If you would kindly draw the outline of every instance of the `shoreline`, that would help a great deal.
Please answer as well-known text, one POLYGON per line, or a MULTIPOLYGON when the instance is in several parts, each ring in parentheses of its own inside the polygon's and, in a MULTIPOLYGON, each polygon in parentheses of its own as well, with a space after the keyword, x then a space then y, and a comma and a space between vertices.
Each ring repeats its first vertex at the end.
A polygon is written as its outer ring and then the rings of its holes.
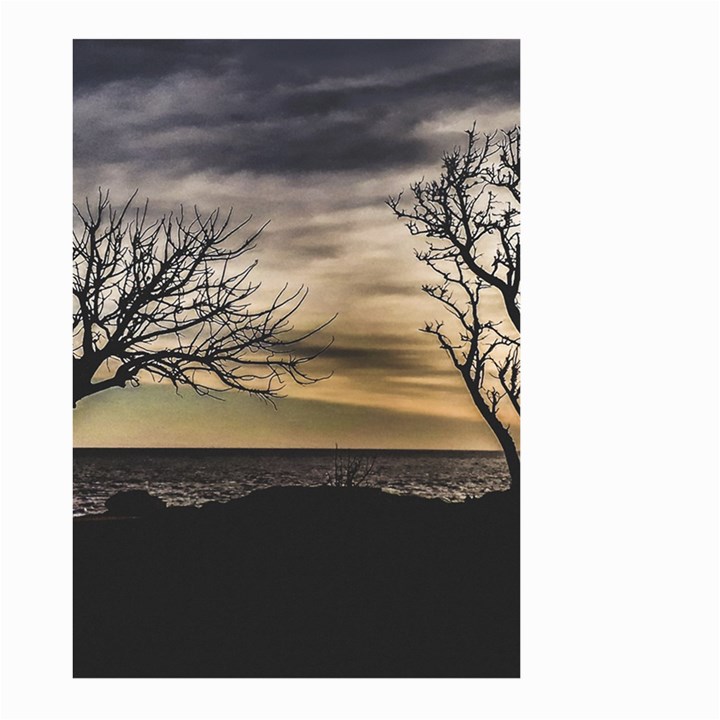
MULTIPOLYGON (((475 501, 490 494, 505 492, 501 490, 489 489, 482 493, 475 495, 467 494, 464 499, 456 498, 424 495, 414 491, 404 491, 378 484, 368 483, 350 489, 351 492, 362 491, 374 491, 393 496, 402 497, 410 497, 440 502, 445 504, 458 505, 475 501)), ((165 510, 171 511, 192 509, 201 510, 207 506, 227 505, 247 497, 255 493, 286 488, 304 488, 308 489, 327 488, 334 490, 347 490, 347 488, 338 488, 326 482, 309 485, 295 483, 281 484, 255 488, 233 498, 222 500, 208 500, 200 504, 191 503, 185 504, 166 504, 165 510)), ((123 519, 133 515, 114 515, 107 510, 100 512, 89 512, 73 514, 73 520, 88 518, 123 519)), ((130 488, 118 492, 136 491, 147 492, 148 482, 145 487, 130 488)), ((161 498, 161 495, 150 495, 161 498)))

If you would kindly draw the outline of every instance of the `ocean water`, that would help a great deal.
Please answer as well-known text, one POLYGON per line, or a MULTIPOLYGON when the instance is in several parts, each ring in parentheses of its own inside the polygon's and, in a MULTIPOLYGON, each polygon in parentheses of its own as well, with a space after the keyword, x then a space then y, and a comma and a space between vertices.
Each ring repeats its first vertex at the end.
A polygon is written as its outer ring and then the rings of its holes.
MULTIPOLYGON (((209 501, 225 501, 245 495, 257 489, 280 485, 323 485, 333 473, 335 450, 219 449, 74 449, 74 515, 104 512, 106 499, 120 490, 143 489, 161 498, 169 505, 200 505, 209 501)), ((363 450, 346 452, 352 455, 367 455, 375 458, 374 474, 365 483, 393 493, 412 494, 454 502, 464 501, 468 496, 479 496, 489 491, 507 489, 509 478, 503 456, 500 452, 454 451, 424 451, 363 450)))

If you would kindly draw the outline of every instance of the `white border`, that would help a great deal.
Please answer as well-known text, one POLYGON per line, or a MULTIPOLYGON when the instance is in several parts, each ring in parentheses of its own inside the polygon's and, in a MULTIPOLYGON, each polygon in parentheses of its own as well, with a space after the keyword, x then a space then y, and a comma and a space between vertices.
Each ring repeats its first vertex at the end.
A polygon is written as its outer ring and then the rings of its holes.
POLYGON ((3 5, 2 421, 3 718, 471 718, 717 718, 718 636, 717 343, 718 43, 716 3, 595 3, 365 2, 19 3, 3 5), (71 424, 66 296, 70 262, 65 234, 71 198, 71 39, 75 37, 521 37, 523 58, 525 394, 523 429, 523 678, 504 681, 83 681, 71 679, 71 455, 71 424))

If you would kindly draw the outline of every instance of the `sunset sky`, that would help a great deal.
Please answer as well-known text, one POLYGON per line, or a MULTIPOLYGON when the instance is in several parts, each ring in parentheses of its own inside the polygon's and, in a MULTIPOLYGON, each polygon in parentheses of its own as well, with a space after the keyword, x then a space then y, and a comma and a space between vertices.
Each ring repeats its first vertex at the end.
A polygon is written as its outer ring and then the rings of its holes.
POLYGON ((74 411, 75 446, 331 447, 337 441, 342 447, 496 449, 496 442, 473 406, 460 378, 432 337, 418 332, 426 320, 443 319, 443 310, 419 290, 433 276, 412 254, 419 244, 383 203, 416 180, 439 176, 441 154, 464 141, 464 131, 474 123, 489 132, 519 123, 519 41, 76 41, 74 52, 74 196, 77 201, 106 187, 117 204, 137 189, 158 215, 184 204, 208 211, 233 207, 239 216, 252 214, 254 227, 271 220, 258 242, 256 277, 267 292, 306 284, 311 292, 295 323, 308 329, 337 313, 338 317, 318 341, 336 339, 317 364, 317 372, 334 371, 332 379, 307 387, 288 386, 276 409, 253 398, 227 393, 222 403, 145 379, 138 388, 112 389, 81 401, 74 411))

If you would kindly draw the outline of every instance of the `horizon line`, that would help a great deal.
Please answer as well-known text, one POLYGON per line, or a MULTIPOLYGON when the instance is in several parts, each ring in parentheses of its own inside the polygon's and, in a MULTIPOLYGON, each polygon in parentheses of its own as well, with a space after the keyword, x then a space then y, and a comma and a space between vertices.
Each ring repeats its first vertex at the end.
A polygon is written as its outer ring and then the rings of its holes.
POLYGON ((191 450, 230 450, 295 451, 301 450, 305 451, 320 450, 335 451, 347 451, 351 450, 362 451, 414 452, 455 452, 502 453, 501 449, 444 448, 387 448, 365 447, 344 447, 339 445, 335 447, 322 446, 304 447, 283 447, 261 446, 250 447, 230 446, 72 446, 72 450, 109 450, 191 450))

